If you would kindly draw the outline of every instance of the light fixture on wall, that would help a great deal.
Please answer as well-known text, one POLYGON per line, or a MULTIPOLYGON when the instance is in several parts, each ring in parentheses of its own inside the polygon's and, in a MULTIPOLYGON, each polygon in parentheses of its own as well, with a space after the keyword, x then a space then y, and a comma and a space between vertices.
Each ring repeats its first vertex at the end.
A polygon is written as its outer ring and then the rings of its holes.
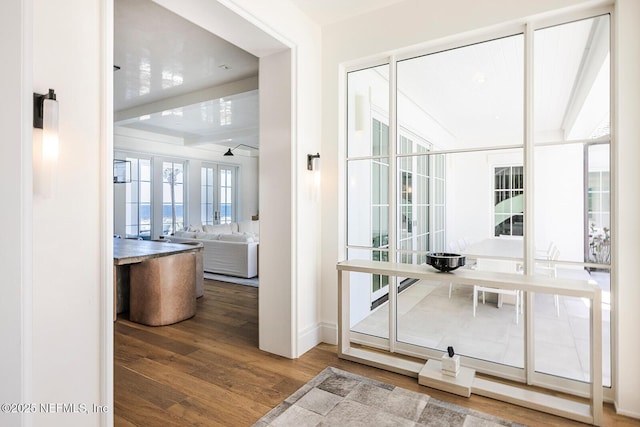
POLYGON ((366 96, 362 94, 356 94, 355 99, 354 129, 356 133, 363 133, 366 128, 367 119, 365 113, 365 109, 367 108, 367 104, 368 100, 366 96))
POLYGON ((224 156, 234 156, 233 152, 231 152, 241 146, 247 147, 254 150, 258 150, 258 148, 251 146, 243 144, 239 144, 233 148, 229 148, 224 154, 224 156))
POLYGON ((51 196, 52 192, 53 182, 55 177, 54 172, 58 157, 58 104, 56 95, 54 89, 49 89, 48 94, 43 94, 33 93, 33 125, 35 129, 42 129, 42 135, 41 144, 39 147, 39 158, 34 159, 39 163, 35 169, 37 175, 35 182, 38 193, 46 197, 51 196))
POLYGON ((307 157, 307 169, 311 171, 315 171, 319 170, 320 164, 320 154, 318 153, 316 154, 308 154, 307 157))
POLYGON ((33 94, 34 99, 33 122, 34 128, 43 129, 42 152, 43 160, 49 161, 53 161, 57 160, 58 152, 58 104, 55 92, 52 88, 47 94, 33 94))

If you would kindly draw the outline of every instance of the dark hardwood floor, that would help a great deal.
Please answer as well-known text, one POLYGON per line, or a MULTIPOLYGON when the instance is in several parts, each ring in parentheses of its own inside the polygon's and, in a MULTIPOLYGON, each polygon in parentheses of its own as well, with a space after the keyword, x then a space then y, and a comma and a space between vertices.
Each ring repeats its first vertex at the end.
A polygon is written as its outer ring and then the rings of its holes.
MULTIPOLYGON (((426 393, 433 397, 533 426, 566 425, 582 425, 571 421, 475 395, 467 399, 418 385, 418 380, 336 358, 336 346, 321 344, 298 359, 290 360, 258 350, 257 288, 205 280, 205 296, 198 300, 198 314, 192 319, 165 327, 149 327, 130 322, 122 315, 115 324, 114 374, 115 378, 115 426, 249 426, 325 368, 331 366, 416 391, 426 393)), ((605 426, 639 426, 640 422, 616 415, 610 405, 605 406, 605 426)))

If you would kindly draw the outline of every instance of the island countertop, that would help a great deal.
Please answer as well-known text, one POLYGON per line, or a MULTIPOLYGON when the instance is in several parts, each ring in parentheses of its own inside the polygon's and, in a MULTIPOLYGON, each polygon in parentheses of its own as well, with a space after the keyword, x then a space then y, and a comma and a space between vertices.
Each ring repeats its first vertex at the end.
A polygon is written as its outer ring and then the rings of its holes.
POLYGON ((190 252, 197 252, 203 250, 203 245, 189 245, 177 243, 162 242, 152 241, 114 238, 113 253, 114 265, 122 265, 136 263, 149 259, 181 253, 190 252))

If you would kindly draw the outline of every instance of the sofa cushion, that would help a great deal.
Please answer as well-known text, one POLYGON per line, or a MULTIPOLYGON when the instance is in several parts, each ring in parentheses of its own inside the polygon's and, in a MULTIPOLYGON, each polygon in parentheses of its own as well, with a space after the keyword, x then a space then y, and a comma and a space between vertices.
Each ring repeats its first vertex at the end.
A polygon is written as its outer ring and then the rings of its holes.
POLYGON ((189 225, 186 229, 185 231, 194 232, 202 232, 203 230, 202 226, 200 225, 189 225))
POLYGON ((217 224, 215 225, 204 225, 203 228, 204 232, 208 233, 217 234, 231 234, 233 230, 231 224, 217 224))
POLYGON ((249 243, 253 243, 254 241, 255 240, 251 237, 243 234, 221 234, 219 238, 220 241, 234 242, 249 243))
POLYGON ((218 240, 220 235, 215 233, 207 233, 204 232, 200 233, 196 233, 195 238, 201 240, 218 240))
POLYGON ((176 231, 174 234, 175 237, 190 238, 196 238, 197 233, 188 231, 176 231))

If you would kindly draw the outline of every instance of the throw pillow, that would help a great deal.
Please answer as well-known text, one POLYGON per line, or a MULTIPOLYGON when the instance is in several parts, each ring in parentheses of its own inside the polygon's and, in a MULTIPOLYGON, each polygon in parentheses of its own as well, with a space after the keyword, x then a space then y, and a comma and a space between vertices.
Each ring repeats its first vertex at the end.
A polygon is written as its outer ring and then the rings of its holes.
POLYGON ((218 234, 231 234, 232 232, 231 224, 218 224, 216 225, 207 225, 203 226, 204 230, 204 232, 218 234))

